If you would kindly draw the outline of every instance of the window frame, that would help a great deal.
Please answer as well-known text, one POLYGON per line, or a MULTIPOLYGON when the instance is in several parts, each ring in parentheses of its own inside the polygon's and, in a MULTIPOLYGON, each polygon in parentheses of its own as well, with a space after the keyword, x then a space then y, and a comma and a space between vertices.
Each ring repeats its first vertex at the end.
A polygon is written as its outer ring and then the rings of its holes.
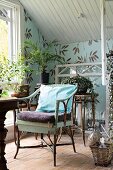
MULTIPOLYGON (((0 19, 4 20, 5 21, 10 22, 9 26, 10 28, 9 27, 10 32, 8 34, 9 38, 8 36, 8 47, 10 43, 10 48, 8 48, 9 51, 8 52, 9 54, 8 55, 10 60, 13 61, 17 61, 18 57, 18 53, 20 52, 22 45, 24 41, 24 12, 23 7, 20 3, 15 0, 16 1, 10 0, 1 0, 0 3, 0 7, 5 9, 9 9, 11 11, 11 15, 10 18, 6 17, 0 15, 0 19)), ((7 127, 12 126, 13 124, 13 113, 10 114, 12 114, 11 118, 12 117, 9 121, 7 119, 5 123, 7 127)), ((11 134, 14 132, 9 133, 11 134)))
POLYGON ((5 21, 10 22, 10 31, 8 39, 12 40, 11 41, 10 44, 10 48, 8 49, 9 51, 9 59, 14 60, 12 61, 16 61, 18 58, 18 54, 20 51, 22 47, 22 45, 24 41, 24 21, 23 6, 17 1, 10 0, 10 1, 5 0, 1 0, 0 3, 0 7, 2 7, 10 10, 11 12, 11 17, 9 19, 2 16, 0 16, 0 19, 3 19, 5 21))

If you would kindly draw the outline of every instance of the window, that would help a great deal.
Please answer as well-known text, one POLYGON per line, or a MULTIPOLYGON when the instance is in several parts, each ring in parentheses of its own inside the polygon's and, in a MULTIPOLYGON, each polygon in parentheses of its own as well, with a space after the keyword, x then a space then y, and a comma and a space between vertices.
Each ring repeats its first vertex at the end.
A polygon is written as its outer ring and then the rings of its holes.
POLYGON ((0 39, 0 57, 1 55, 1 54, 6 56, 7 57, 9 58, 7 59, 13 60, 17 59, 17 52, 19 48, 20 40, 19 25, 20 21, 19 12, 20 11, 19 6, 16 5, 11 3, 12 4, 8 3, 7 6, 4 0, 3 2, 0 2, 0 34, 2 35, 0 39))
MULTIPOLYGON (((17 54, 20 48, 21 41, 20 32, 20 12, 21 6, 18 4, 13 3, 13 0, 12 1, 10 0, 10 2, 6 0, 1 0, 0 3, 0 61, 1 63, 4 62, 4 57, 9 59, 11 61, 16 61, 17 59, 17 54)), ((13 115, 11 111, 10 112, 6 114, 7 119, 6 120, 6 125, 8 122, 8 124, 12 122, 13 118, 13 115)))

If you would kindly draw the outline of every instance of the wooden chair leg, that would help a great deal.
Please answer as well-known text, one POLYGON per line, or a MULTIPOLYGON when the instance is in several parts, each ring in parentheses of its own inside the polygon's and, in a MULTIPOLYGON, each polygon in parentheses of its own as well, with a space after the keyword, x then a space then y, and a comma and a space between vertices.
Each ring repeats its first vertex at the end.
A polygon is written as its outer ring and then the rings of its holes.
POLYGON ((47 135, 49 139, 49 140, 51 143, 52 144, 53 144, 53 140, 52 142, 51 137, 49 131, 47 135))
POLYGON ((36 141, 38 137, 38 133, 34 133, 35 137, 36 141))
POLYGON ((15 160, 18 153, 20 146, 20 133, 18 129, 17 131, 17 141, 16 145, 17 143, 17 148, 16 153, 14 157, 15 160))
POLYGON ((16 146, 16 134, 17 130, 16 123, 16 110, 13 110, 14 123, 14 140, 16 146))
POLYGON ((41 133, 41 144, 43 148, 43 133, 41 133))
POLYGON ((58 139, 58 143, 59 142, 62 136, 63 131, 61 127, 60 129, 60 135, 58 139))
POLYGON ((75 147, 74 136, 73 138, 74 135, 72 131, 71 127, 69 127, 69 132, 67 132, 70 137, 72 141, 73 149, 75 153, 76 151, 75 147))
POLYGON ((55 133, 54 138, 53 150, 54 162, 54 166, 56 166, 56 135, 55 133))
POLYGON ((70 131, 70 135, 72 142, 74 152, 76 152, 75 146, 74 137, 73 138, 74 135, 72 131, 71 127, 69 127, 70 131))

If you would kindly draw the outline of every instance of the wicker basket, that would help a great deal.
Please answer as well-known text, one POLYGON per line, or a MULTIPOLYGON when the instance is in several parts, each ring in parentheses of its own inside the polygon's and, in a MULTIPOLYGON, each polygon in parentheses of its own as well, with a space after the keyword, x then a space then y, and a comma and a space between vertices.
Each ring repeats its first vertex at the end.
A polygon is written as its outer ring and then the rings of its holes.
POLYGON ((105 147, 100 147, 96 145, 90 146, 93 156, 95 164, 96 165, 103 166, 107 166, 111 163, 112 155, 112 144, 107 144, 109 143, 105 144, 105 147))

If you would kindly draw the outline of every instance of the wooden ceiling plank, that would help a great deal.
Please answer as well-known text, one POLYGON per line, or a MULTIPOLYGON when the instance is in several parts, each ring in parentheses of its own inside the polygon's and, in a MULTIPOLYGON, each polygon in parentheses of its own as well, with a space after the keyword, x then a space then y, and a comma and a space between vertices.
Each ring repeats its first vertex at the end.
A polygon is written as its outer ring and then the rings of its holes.
POLYGON ((65 4, 67 9, 69 10, 67 11, 69 16, 70 16, 70 19, 72 23, 75 30, 74 29, 75 35, 79 36, 78 37, 78 41, 79 43, 82 39, 83 41, 85 37, 83 33, 82 35, 81 32, 83 32, 83 26, 82 28, 81 23, 80 25, 77 19, 76 20, 75 13, 76 13, 75 9, 71 0, 70 1, 66 0, 68 2, 65 4))
POLYGON ((40 8, 38 9, 40 10, 36 11, 36 17, 37 19, 37 14, 41 13, 40 14, 42 22, 43 20, 42 25, 43 29, 44 27, 45 33, 45 39, 48 35, 49 36, 49 40, 53 40, 54 34, 54 29, 52 28, 52 24, 47 15, 47 12, 44 8, 41 2, 43 1, 37 0, 36 0, 36 4, 34 5, 36 5, 40 8))
POLYGON ((71 40, 72 38, 74 43, 76 41, 76 37, 79 41, 80 37, 81 36, 82 36, 80 29, 80 26, 78 30, 75 24, 74 25, 74 20, 73 21, 72 18, 75 19, 73 18, 73 14, 71 12, 70 14, 70 9, 68 4, 67 1, 61 1, 64 7, 65 13, 65 15, 71 28, 72 28, 73 34, 71 38, 71 40))
POLYGON ((94 12, 94 5, 95 1, 93 0, 92 2, 88 0, 86 0, 88 1, 84 0, 84 3, 86 8, 88 12, 88 14, 87 12, 88 16, 89 24, 91 25, 92 29, 95 29, 91 31, 95 33, 94 36, 94 38, 98 38, 96 37, 100 38, 99 37, 100 32, 99 21, 97 18, 99 17, 96 16, 96 12, 94 12), (98 24, 96 24, 97 22, 98 24))
POLYGON ((100 33, 101 31, 101 21, 100 17, 101 19, 100 14, 100 10, 97 6, 96 1, 94 0, 93 6, 90 0, 89 3, 91 7, 92 7, 93 11, 94 22, 95 24, 98 28, 98 32, 99 34, 97 36, 99 40, 101 37, 100 33))
MULTIPOLYGON (((100 1, 98 0, 28 0, 20 0, 20 1, 26 9, 31 16, 31 17, 34 21, 37 27, 47 40, 52 40, 57 38, 60 42, 64 44, 68 43, 77 42, 82 42, 90 40, 95 38, 96 36, 96 39, 100 39, 100 18, 100 1), (86 19, 85 16, 80 17, 81 13, 86 14, 86 19)), ((113 0, 106 0, 107 5, 106 6, 107 10, 106 21, 108 28, 106 28, 107 37, 109 38, 113 38, 113 30, 112 28, 113 24, 112 15, 113 17, 113 12, 112 8, 113 0)))
MULTIPOLYGON (((91 17, 89 13, 89 9, 88 11, 86 4, 85 6, 84 0, 81 1, 79 1, 79 4, 82 10, 82 14, 83 13, 85 17, 84 18, 84 22, 88 30, 90 30, 90 35, 92 40, 96 39, 95 38, 95 32, 96 34, 94 23, 92 27, 92 25, 91 21, 92 23, 91 17)), ((88 0, 87 3, 89 3, 88 0)))
POLYGON ((54 3, 56 3, 56 9, 58 14, 59 12, 60 19, 61 17, 62 22, 64 25, 63 26, 67 27, 67 32, 66 33, 69 38, 70 41, 70 37, 73 36, 73 28, 72 28, 70 23, 69 22, 68 18, 67 18, 65 10, 63 4, 62 5, 61 0, 54 0, 54 3))
MULTIPOLYGON (((91 31, 88 27, 87 29, 86 20, 84 17, 79 17, 81 18, 78 18, 78 20, 82 26, 83 26, 84 30, 83 34, 85 35, 87 40, 90 40, 92 36, 90 32, 91 31)), ((74 5, 74 6, 78 13, 78 17, 81 13, 83 13, 83 11, 79 3, 79 0, 74 1, 74 0, 73 1, 74 5)))
POLYGON ((53 14, 54 20, 55 22, 52 23, 56 23, 57 26, 59 30, 59 34, 61 39, 66 39, 65 40, 65 41, 69 41, 68 40, 67 36, 65 36, 65 26, 62 30, 61 22, 60 18, 59 18, 55 9, 54 3, 53 5, 51 1, 52 0, 49 0, 48 5, 50 9, 52 16, 53 14), (63 38, 61 38, 61 37, 62 37, 63 38))
MULTIPOLYGON (((98 3, 98 0, 95 0, 95 2, 100 12, 100 3, 98 3)), ((106 17, 106 23, 109 24, 110 24, 110 22, 107 14, 106 17)), ((106 35, 107 35, 108 38, 110 35, 108 31, 106 35)), ((106 2, 105 3, 106 5, 106 2)))
POLYGON ((106 3, 106 14, 108 19, 109 17, 109 20, 106 19, 106 31, 107 37, 105 38, 110 39, 108 38, 113 37, 113 29, 111 29, 113 25, 113 21, 112 23, 113 17, 113 8, 112 10, 113 5, 113 1, 106 1, 105 5, 106 3), (110 27, 111 27, 111 28, 110 29, 110 27))
POLYGON ((85 31, 84 30, 84 25, 83 27, 81 19, 79 19, 79 15, 78 8, 76 8, 76 6, 74 2, 74 0, 71 0, 73 5, 72 8, 73 6, 72 11, 73 9, 73 14, 77 21, 79 26, 83 28, 82 29, 81 34, 84 35, 84 41, 85 41, 89 40, 87 37, 87 40, 86 39, 87 35, 85 31))
POLYGON ((89 7, 88 5, 88 9, 91 10, 89 9, 90 7, 91 6, 93 12, 93 17, 95 17, 95 22, 98 21, 98 25, 102 26, 101 25, 100 20, 100 10, 97 5, 96 1, 94 0, 93 5, 90 0, 89 2, 90 5, 89 7))
POLYGON ((71 41, 70 38, 71 33, 72 35, 72 30, 70 30, 69 26, 66 21, 62 13, 62 10, 57 1, 59 0, 55 1, 57 0, 54 0, 54 3, 53 0, 51 0, 52 5, 53 3, 54 9, 55 11, 58 16, 57 19, 59 19, 60 24, 62 28, 65 32, 65 36, 67 36, 68 40, 67 42, 71 41))
POLYGON ((46 16, 51 23, 51 26, 54 31, 54 36, 57 41, 59 41, 59 38, 62 38, 60 37, 65 38, 62 36, 61 29, 59 27, 60 24, 57 22, 56 16, 52 11, 52 6, 50 6, 50 3, 52 3, 48 0, 47 3, 44 3, 44 1, 41 1, 43 7, 46 12, 46 16))

